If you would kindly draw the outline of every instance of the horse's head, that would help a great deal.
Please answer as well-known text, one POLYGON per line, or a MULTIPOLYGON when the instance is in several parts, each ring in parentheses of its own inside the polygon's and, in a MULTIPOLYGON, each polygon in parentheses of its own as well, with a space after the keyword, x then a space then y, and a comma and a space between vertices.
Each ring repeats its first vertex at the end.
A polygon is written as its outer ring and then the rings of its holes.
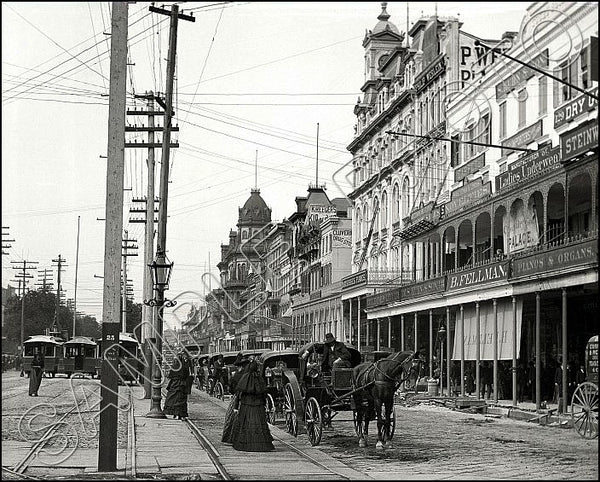
POLYGON ((425 359, 419 352, 407 351, 403 351, 395 353, 387 358, 398 362, 395 378, 399 381, 404 381, 409 386, 414 386, 422 374, 425 364, 425 359))

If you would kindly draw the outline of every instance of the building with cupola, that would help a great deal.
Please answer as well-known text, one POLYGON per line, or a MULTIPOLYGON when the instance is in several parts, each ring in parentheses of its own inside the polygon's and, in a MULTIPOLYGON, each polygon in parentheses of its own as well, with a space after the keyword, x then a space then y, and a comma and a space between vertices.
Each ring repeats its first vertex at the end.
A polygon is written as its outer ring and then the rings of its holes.
POLYGON ((220 273, 220 286, 207 295, 210 317, 208 327, 211 351, 220 351, 236 349, 254 345, 255 331, 248 321, 249 307, 247 295, 252 276, 261 264, 261 254, 265 249, 262 240, 271 227, 271 211, 260 194, 260 189, 254 188, 246 202, 238 211, 237 229, 230 230, 227 244, 221 244, 221 258, 217 266, 220 273))
MULTIPOLYGON (((493 383, 489 397, 496 403, 502 399, 518 404, 517 395, 541 408, 542 401, 556 399, 553 376, 562 359, 569 370, 584 364, 586 343, 597 331, 598 258, 597 5, 582 3, 568 4, 560 12, 550 3, 534 2, 524 12, 522 22, 496 40, 477 38, 456 18, 422 17, 411 26, 406 38, 392 26, 384 3, 374 31, 368 31, 364 41, 366 77, 362 97, 353 109, 357 117, 354 137, 348 148, 353 157, 352 274, 342 280, 344 312, 361 351, 376 349, 417 350, 426 355, 429 377, 440 371, 439 384, 446 394, 465 396, 465 380, 472 380, 477 398, 481 398, 481 368, 491 367, 493 383), (530 373, 531 384, 526 387, 525 373, 530 373), (572 42, 563 40, 571 32, 572 42)), ((569 402, 565 369, 561 397, 569 402)))

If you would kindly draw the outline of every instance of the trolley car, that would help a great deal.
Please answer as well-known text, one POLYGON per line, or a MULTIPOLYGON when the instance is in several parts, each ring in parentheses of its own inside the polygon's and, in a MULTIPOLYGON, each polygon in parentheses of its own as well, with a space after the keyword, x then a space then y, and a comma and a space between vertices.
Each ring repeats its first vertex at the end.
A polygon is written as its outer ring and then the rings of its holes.
POLYGON ((31 364, 37 348, 44 357, 44 372, 54 377, 59 370, 59 366, 63 356, 62 347, 65 340, 59 337, 45 335, 33 335, 23 342, 23 371, 29 376, 31 369, 31 364))
MULTIPOLYGON (((144 368, 146 364, 142 352, 141 345, 138 340, 128 333, 119 333, 119 345, 117 367, 119 384, 124 384, 126 381, 132 384, 143 383, 143 378, 144 368)), ((104 351, 110 347, 100 343, 101 348, 97 361, 97 369, 98 377, 100 377, 104 356, 104 351)))
POLYGON ((591 439, 598 437, 598 334, 590 338, 586 346, 585 357, 586 381, 578 385, 573 393, 571 405, 573 426, 582 437, 591 439))
POLYGON ((58 371, 69 377, 75 374, 89 374, 92 378, 97 374, 98 364, 98 344, 92 338, 83 336, 77 336, 63 343, 63 356, 60 361, 58 371))

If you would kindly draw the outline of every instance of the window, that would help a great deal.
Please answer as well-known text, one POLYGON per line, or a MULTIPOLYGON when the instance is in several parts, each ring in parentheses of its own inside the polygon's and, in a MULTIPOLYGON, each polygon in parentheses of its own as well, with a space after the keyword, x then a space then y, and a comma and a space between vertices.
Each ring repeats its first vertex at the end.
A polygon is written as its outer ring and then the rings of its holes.
POLYGON ((507 133, 506 128, 506 102, 503 102, 503 103, 499 105, 499 138, 501 139, 505 137, 507 133))
POLYGON ((527 93, 526 89, 521 89, 518 94, 518 127, 522 127, 526 125, 526 107, 527 93))
POLYGON ((455 167, 461 164, 461 158, 460 154, 461 150, 460 138, 460 134, 458 134, 452 137, 453 142, 451 144, 451 167, 455 167))
POLYGON ((475 139, 476 135, 477 125, 472 120, 468 125, 465 134, 465 143, 463 144, 464 148, 464 157, 463 155, 465 161, 472 157, 475 152, 475 146, 469 142, 476 140, 475 139))
POLYGON ((588 53, 590 49, 586 48, 581 51, 580 56, 580 65, 581 83, 580 87, 587 90, 590 86, 588 70, 588 53))
POLYGON ((539 116, 543 115, 547 113, 547 77, 543 74, 539 79, 539 116))
MULTIPOLYGON (((490 114, 486 113, 481 117, 479 121, 477 142, 485 144, 489 144, 491 141, 491 125, 490 114)), ((480 152, 484 150, 487 146, 473 146, 476 148, 476 152, 480 152)))

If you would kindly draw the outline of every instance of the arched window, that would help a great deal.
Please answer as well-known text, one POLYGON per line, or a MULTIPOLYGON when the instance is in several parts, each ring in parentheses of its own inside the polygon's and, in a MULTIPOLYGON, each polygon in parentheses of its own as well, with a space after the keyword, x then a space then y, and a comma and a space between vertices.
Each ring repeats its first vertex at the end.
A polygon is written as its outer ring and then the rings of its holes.
POLYGON ((388 203, 387 194, 385 190, 382 195, 381 204, 381 209, 380 228, 383 229, 387 229, 388 219, 388 203))
POLYGON ((395 183, 393 188, 392 199, 392 222, 394 223, 398 221, 399 219, 399 212, 400 202, 399 187, 397 183, 395 183))
POLYGON ((402 203, 402 207, 400 215, 401 218, 408 216, 410 212, 410 193, 409 182, 408 177, 405 177, 402 187, 402 193, 401 197, 402 203))

